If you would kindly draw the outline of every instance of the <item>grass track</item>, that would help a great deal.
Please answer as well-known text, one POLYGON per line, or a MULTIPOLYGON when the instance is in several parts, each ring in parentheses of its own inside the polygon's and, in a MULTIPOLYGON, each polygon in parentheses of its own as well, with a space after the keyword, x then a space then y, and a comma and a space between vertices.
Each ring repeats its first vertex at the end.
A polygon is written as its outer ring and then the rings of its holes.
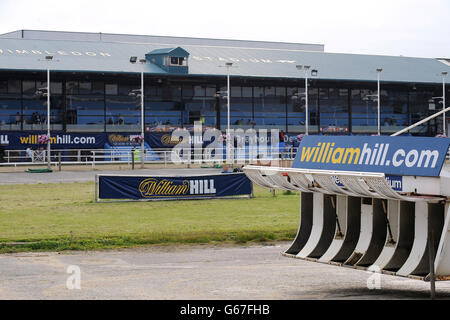
POLYGON ((255 187, 255 199, 219 200, 206 200, 110 203, 93 203, 94 183, 68 183, 61 184, 18 185, 0 186, 0 243, 7 244, 0 247, 0 252, 43 250, 57 251, 64 250, 85 250, 127 247, 152 244, 234 242, 292 240, 297 232, 299 213, 299 195, 286 195, 278 191, 276 197, 268 190, 255 187), (15 242, 25 242, 28 244, 14 245, 15 242))

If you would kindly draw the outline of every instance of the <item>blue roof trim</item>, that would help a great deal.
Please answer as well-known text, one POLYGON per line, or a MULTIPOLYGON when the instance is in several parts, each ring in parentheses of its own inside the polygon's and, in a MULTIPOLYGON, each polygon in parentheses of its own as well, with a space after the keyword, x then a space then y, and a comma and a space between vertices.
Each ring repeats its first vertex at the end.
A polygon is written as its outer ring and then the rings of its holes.
POLYGON ((167 55, 173 57, 189 57, 189 52, 180 47, 175 47, 177 48, 170 48, 156 49, 148 53, 147 55, 160 55, 162 54, 167 55))

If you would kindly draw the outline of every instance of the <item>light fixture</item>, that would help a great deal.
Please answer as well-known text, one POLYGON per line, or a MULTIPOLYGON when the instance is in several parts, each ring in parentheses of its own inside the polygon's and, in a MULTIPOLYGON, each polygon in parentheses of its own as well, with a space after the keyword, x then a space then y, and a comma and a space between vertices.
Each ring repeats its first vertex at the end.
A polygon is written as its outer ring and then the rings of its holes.
POLYGON ((130 63, 136 63, 137 61, 137 57, 136 56, 132 56, 131 58, 130 56, 130 63))
POLYGON ((53 56, 49 55, 44 58, 47 60, 52 60, 53 58, 53 56))
POLYGON ((311 76, 317 76, 318 72, 318 70, 314 69, 311 71, 311 76))

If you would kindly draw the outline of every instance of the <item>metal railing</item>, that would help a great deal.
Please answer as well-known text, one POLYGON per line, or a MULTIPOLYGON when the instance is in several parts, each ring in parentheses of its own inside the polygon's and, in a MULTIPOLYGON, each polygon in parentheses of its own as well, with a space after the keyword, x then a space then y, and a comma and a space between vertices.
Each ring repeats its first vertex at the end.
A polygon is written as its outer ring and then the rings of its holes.
MULTIPOLYGON (((140 163, 141 159, 142 153, 133 153, 132 148, 128 149, 55 149, 51 150, 50 158, 52 165, 64 164, 77 165, 92 165, 94 168, 96 164, 127 164, 140 163)), ((190 154, 182 154, 187 149, 153 149, 145 150, 144 155, 144 162, 147 164, 162 164, 166 165, 174 163, 184 164, 185 163, 197 164, 208 163, 223 163, 227 161, 225 152, 216 154, 207 148, 188 148, 190 154)), ((289 147, 284 149, 274 150, 269 147, 267 149, 261 148, 255 149, 233 148, 231 162, 236 163, 247 163, 251 161, 293 160, 297 152, 297 148, 289 147)), ((0 162, 0 166, 13 166, 42 165, 47 163, 46 150, 5 150, 3 162, 0 162)))

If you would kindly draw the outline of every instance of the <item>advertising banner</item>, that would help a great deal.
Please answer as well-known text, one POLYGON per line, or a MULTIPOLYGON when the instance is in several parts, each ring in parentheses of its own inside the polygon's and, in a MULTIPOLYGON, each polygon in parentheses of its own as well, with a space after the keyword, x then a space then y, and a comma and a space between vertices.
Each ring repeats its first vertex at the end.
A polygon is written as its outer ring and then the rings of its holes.
POLYGON ((98 198, 112 200, 126 200, 130 199, 135 200, 160 200, 183 199, 198 199, 228 197, 236 196, 249 195, 252 193, 252 186, 251 182, 244 173, 232 173, 225 174, 198 176, 165 177, 159 176, 124 176, 98 175, 98 198))
MULTIPOLYGON (((51 135, 51 144, 53 149, 95 149, 99 148, 103 149, 106 142, 106 134, 97 134, 93 133, 89 134, 73 133, 55 133, 51 135)), ((1 145, 6 149, 15 150, 24 150, 28 147, 38 147, 38 137, 47 133, 45 132, 15 132, 9 133, 0 134, 1 145)))
POLYGON ((404 175, 427 176, 435 177, 439 175, 447 153, 450 142, 450 138, 406 137, 374 136, 305 136, 302 140, 292 168, 317 169, 343 171, 376 172, 400 176, 404 175))

